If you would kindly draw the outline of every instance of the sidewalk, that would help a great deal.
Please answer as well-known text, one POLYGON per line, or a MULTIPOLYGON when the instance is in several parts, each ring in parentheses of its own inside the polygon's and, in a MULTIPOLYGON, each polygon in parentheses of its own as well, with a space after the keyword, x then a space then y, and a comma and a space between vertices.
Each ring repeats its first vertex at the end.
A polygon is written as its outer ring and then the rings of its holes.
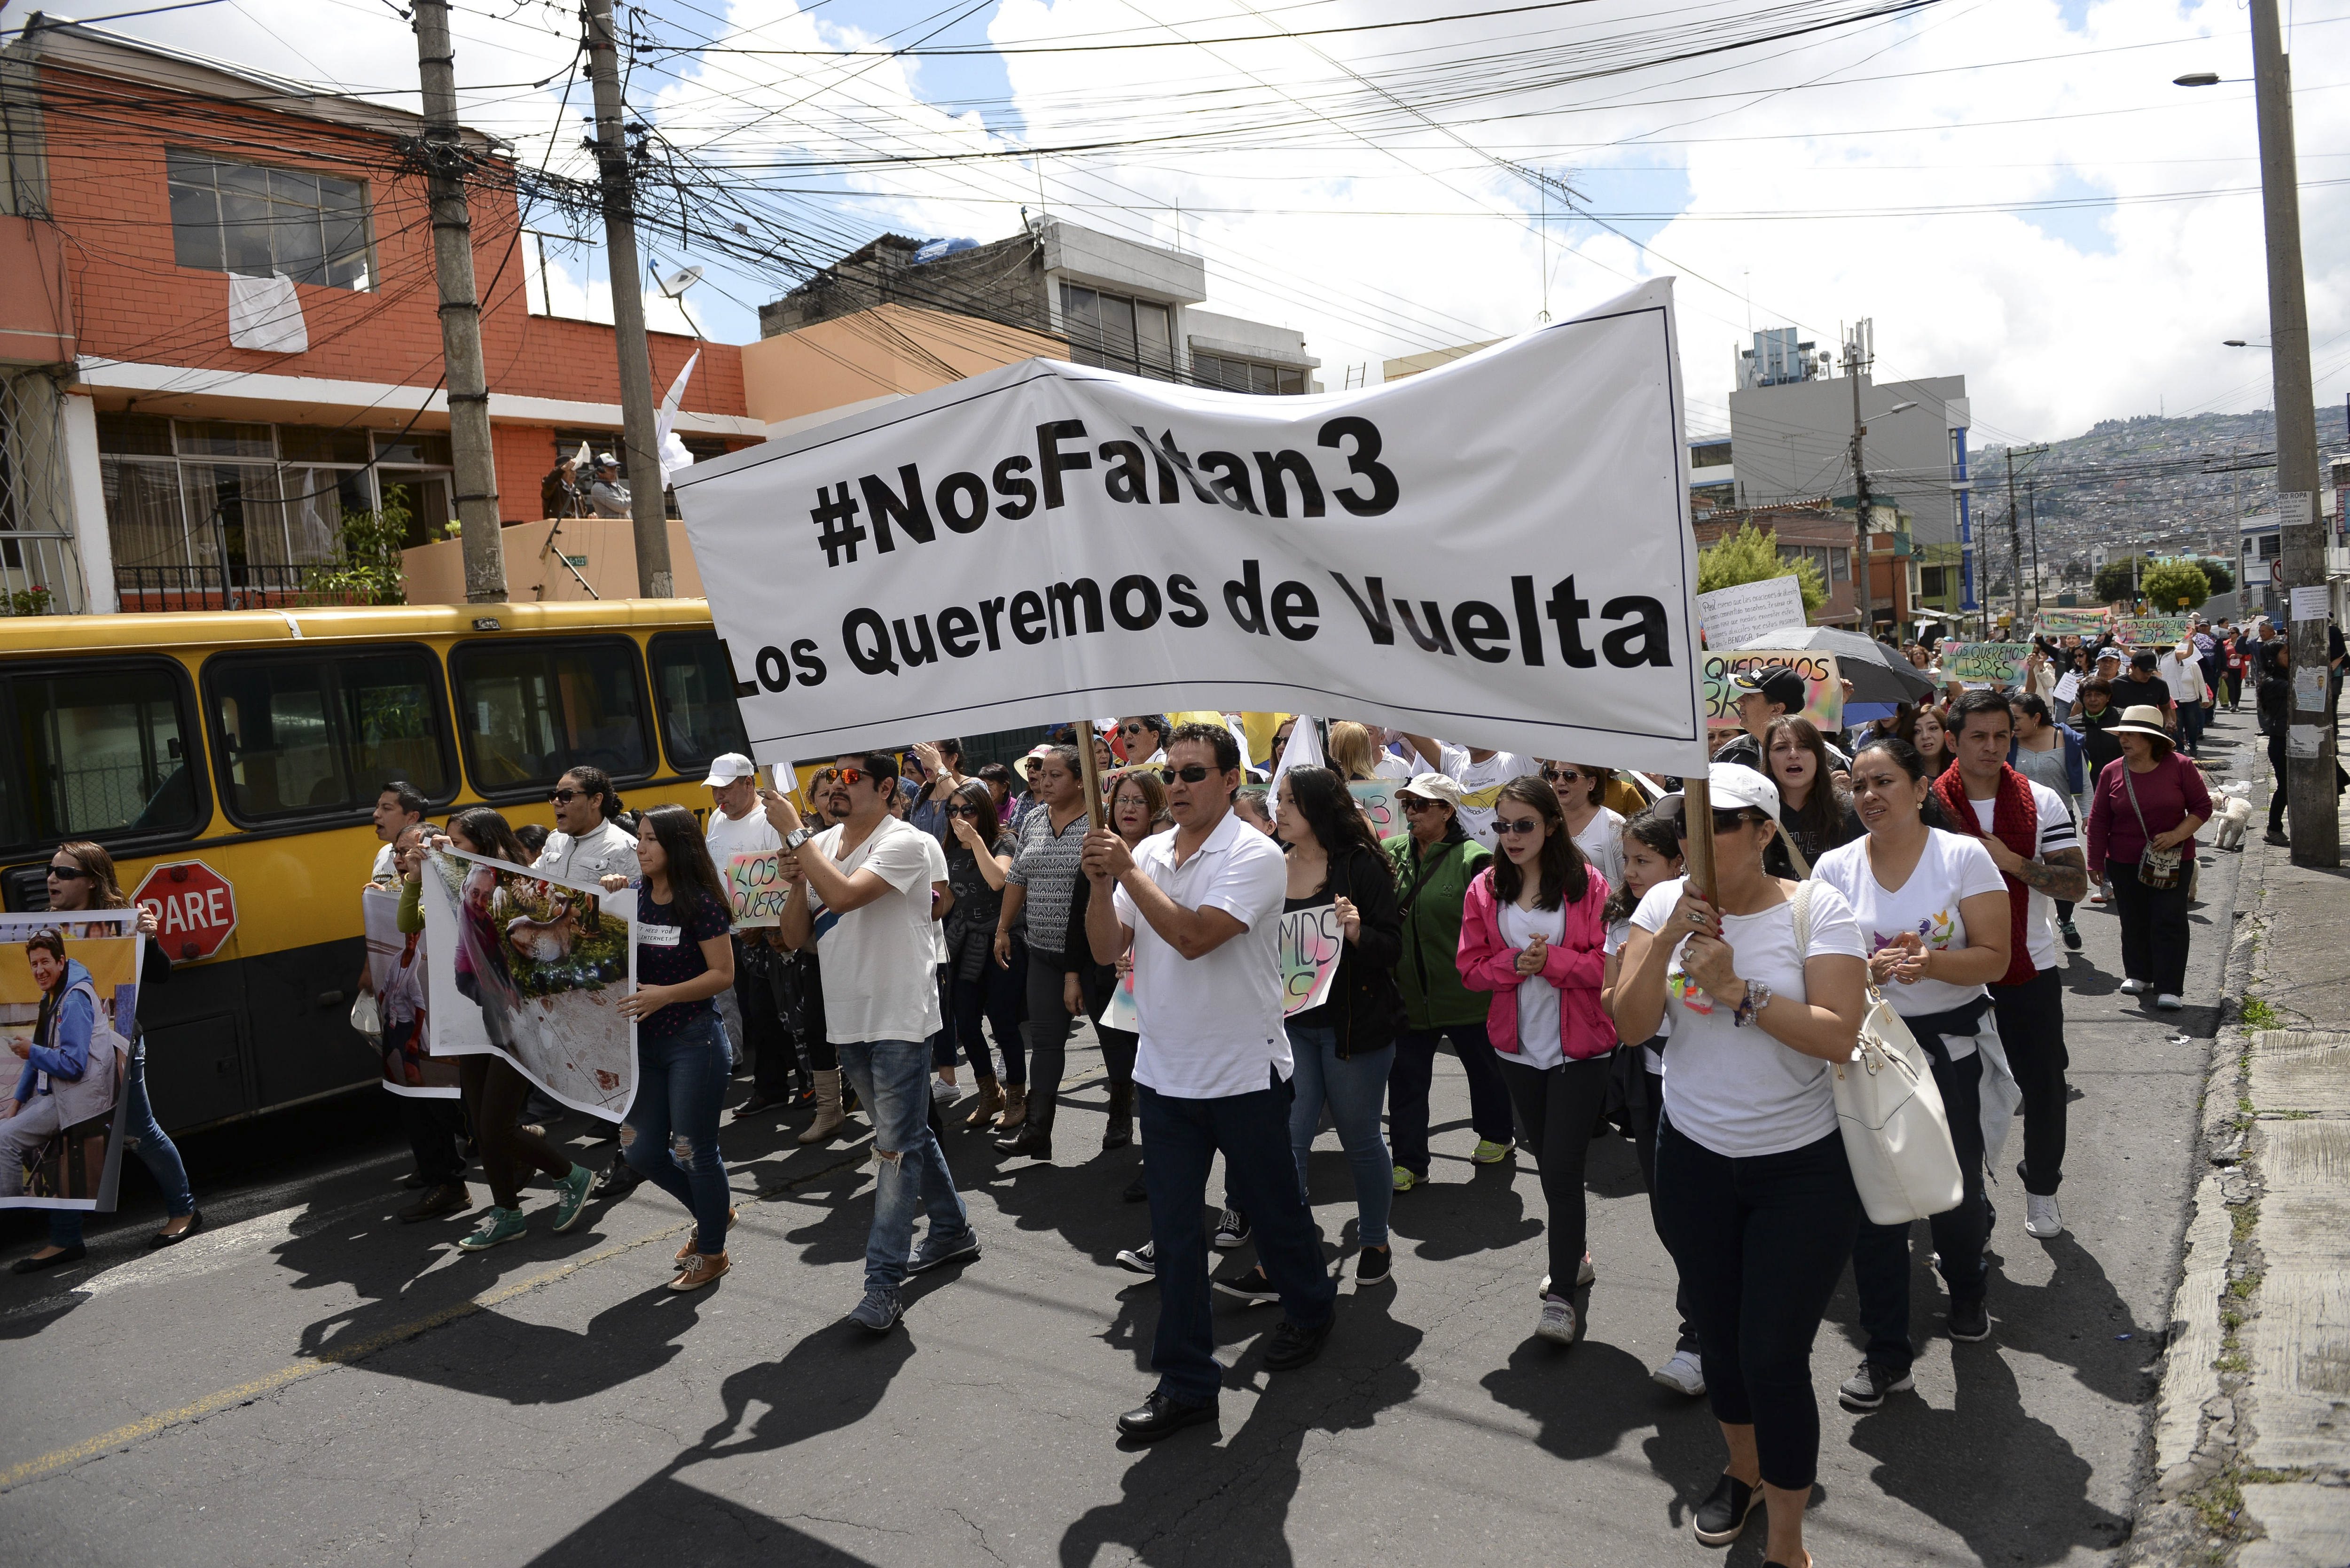
MULTIPOLYGON (((2208 1165, 2196 1191, 2156 1417, 2152 1463, 2129 1561, 2143 1564, 2233 1563, 2238 1568, 2342 1568, 2350 1563, 2350 871, 2303 869, 2260 837, 2262 811, 2246 838, 2220 1033, 2203 1104, 2201 1144, 2208 1165)), ((2249 747, 2254 777, 2267 780, 2265 754, 2249 747)))

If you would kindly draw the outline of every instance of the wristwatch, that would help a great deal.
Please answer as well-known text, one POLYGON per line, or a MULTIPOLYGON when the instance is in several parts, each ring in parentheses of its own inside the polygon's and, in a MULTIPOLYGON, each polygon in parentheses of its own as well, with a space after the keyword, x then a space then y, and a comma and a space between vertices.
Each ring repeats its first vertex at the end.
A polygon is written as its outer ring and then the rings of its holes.
POLYGON ((1733 1012, 1733 1026, 1743 1027, 1756 1020, 1762 1010, 1767 1007, 1774 993, 1767 984, 1759 981, 1747 981, 1746 994, 1733 1012))
POLYGON ((784 849, 795 851, 810 839, 816 836, 815 831, 806 826, 802 826, 785 836, 781 842, 784 849))

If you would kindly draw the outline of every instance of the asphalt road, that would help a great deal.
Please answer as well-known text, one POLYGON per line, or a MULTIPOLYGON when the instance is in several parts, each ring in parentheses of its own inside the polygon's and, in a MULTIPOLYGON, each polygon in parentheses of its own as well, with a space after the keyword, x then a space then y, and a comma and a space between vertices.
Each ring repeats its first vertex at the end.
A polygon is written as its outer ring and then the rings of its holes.
MULTIPOLYGON (((1111 1262, 1147 1231, 1144 1209, 1119 1201, 1139 1151, 1099 1155, 1100 1059, 1077 1048, 1057 1168, 1003 1158, 973 1134, 948 1149, 986 1251, 969 1267, 915 1282, 903 1330, 877 1340, 841 1321, 858 1295, 870 1206, 869 1143, 799 1150, 791 1123, 723 1132, 741 1212, 730 1278, 691 1297, 662 1290, 684 1216, 650 1186, 562 1238, 546 1234, 539 1187, 531 1238, 476 1258, 454 1251, 463 1223, 397 1224, 407 1158, 375 1096, 194 1147, 208 1234, 161 1254, 141 1246, 160 1213, 141 1172, 78 1269, 0 1283, 0 1558, 30 1564, 757 1563, 803 1564, 1506 1563, 1679 1563, 1705 1559, 1686 1526, 1722 1458, 1709 1413, 1647 1379, 1672 1347, 1671 1266, 1652 1231, 1629 1145, 1611 1139, 1592 1154, 1590 1338, 1564 1352, 1534 1338, 1544 1204, 1530 1158, 1476 1168, 1458 1064, 1439 1061, 1435 1183, 1397 1199, 1395 1284, 1340 1294, 1338 1329, 1314 1366, 1268 1378, 1256 1348, 1277 1308, 1219 1307, 1229 1373, 1220 1424, 1135 1453, 1117 1444, 1110 1421, 1145 1392, 1156 1287, 1111 1262)), ((2236 858, 2206 851, 2186 1015, 2164 1018, 2119 993, 2116 919, 2086 905, 2067 983, 2074 1101, 2061 1240, 2026 1239, 2012 1140, 1996 1188, 1991 1342, 1953 1345, 1918 1232, 1916 1390, 1860 1418, 1834 1404, 1859 1345, 1848 1278, 1815 1346, 1825 1441, 1809 1542, 1821 1564, 2095 1563, 2126 1539, 2189 1184, 2197 1095, 2216 1018, 2236 858)), ((1315 1151, 1315 1210, 1335 1250, 1353 1251, 1351 1188, 1333 1135, 1315 1151)), ((1726 1554, 1740 1568, 1762 1563, 1760 1524, 1726 1554)), ((12 1217, 5 1254, 30 1251, 34 1230, 12 1217)), ((2208 751, 2251 735, 2250 715, 2219 728, 2208 751)))

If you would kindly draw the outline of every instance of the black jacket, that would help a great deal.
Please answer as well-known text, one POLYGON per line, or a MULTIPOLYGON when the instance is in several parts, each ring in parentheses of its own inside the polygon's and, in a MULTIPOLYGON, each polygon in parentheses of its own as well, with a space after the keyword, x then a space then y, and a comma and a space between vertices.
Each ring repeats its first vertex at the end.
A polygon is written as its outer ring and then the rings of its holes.
POLYGON ((1403 955, 1401 919, 1392 864, 1382 851, 1353 844, 1330 859, 1327 889, 1333 898, 1347 897, 1361 913, 1359 935, 1348 944, 1324 1010, 1336 1034, 1336 1052, 1341 1060, 1387 1048, 1406 1025, 1405 1006, 1393 972, 1403 955))

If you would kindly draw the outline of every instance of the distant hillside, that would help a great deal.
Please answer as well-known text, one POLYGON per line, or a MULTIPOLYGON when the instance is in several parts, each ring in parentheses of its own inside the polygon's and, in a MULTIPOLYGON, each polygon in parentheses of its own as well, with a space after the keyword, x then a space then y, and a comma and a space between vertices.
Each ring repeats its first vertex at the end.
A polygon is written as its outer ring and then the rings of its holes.
MULTIPOLYGON (((2233 559, 2238 518, 2274 511, 2273 413, 2263 411, 2170 418, 2142 416, 2100 421, 2084 434, 2047 443, 2047 452, 2015 457, 2015 496, 2027 572, 2035 515, 2041 568, 2052 580, 2069 568, 2085 579, 2092 548, 2102 545, 2109 555, 2194 553, 2233 559)), ((1993 445, 1969 454, 1976 539, 1987 578, 2003 580, 2009 568, 2007 465, 2003 447, 1993 445)), ((2340 453, 2350 444, 2343 403, 2316 410, 2321 458, 2340 453)))

